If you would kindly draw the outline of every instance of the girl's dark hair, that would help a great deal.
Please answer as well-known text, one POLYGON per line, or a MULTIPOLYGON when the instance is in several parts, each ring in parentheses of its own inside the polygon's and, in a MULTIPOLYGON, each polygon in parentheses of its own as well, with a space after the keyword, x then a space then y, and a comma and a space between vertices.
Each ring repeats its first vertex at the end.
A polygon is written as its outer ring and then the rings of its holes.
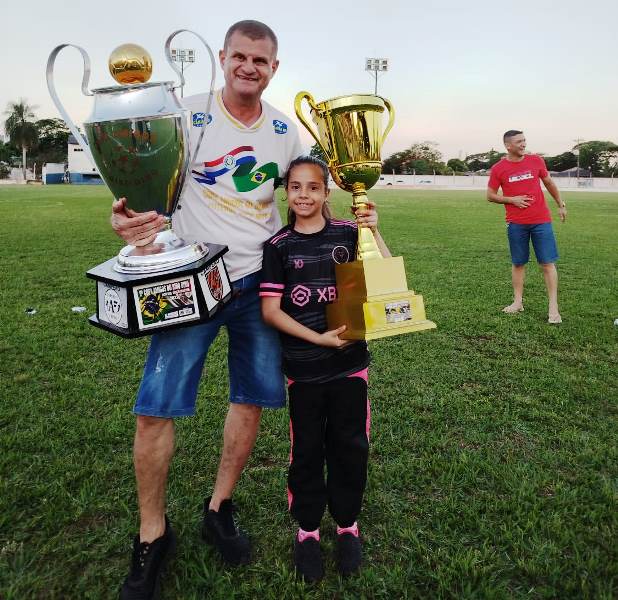
MULTIPOLYGON (((312 156, 300 156, 290 162, 286 173, 284 177, 284 186, 287 191, 289 178, 292 171, 295 167, 302 165, 312 165, 317 167, 321 170, 323 181, 326 191, 328 191, 329 177, 329 173, 328 166, 321 160, 312 156)), ((322 207, 322 215, 327 219, 331 219, 332 215, 328 201, 325 201, 322 207)), ((294 225, 296 218, 295 214, 289 207, 287 212, 288 220, 288 225, 294 225)))

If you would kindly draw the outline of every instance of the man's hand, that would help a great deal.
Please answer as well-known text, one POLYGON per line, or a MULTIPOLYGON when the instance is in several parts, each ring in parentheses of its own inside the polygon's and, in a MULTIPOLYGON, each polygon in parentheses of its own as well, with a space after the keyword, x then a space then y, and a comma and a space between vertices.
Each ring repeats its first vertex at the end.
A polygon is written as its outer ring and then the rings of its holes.
POLYGON ((320 335, 320 340, 317 345, 328 347, 337 348, 337 349, 342 348, 352 343, 352 340, 343 340, 338 337, 340 334, 344 333, 347 328, 347 325, 343 325, 338 328, 334 330, 330 330, 325 332, 320 335))
POLYGON ((565 222, 567 214, 567 210, 565 205, 558 207, 558 212, 561 222, 565 222))
POLYGON ((358 209, 353 205, 351 209, 356 218, 358 226, 369 227, 373 232, 377 231, 378 217, 375 203, 368 201, 367 204, 367 209, 363 210, 358 209))
POLYGON ((525 195, 510 197, 509 199, 511 204, 521 209, 524 209, 530 206, 533 201, 532 197, 525 195))
POLYGON ((166 220, 164 216, 159 214, 155 211, 151 211, 143 213, 138 213, 126 207, 126 198, 121 198, 113 202, 112 206, 111 225, 115 232, 127 243, 136 246, 144 246, 153 242, 157 234, 166 224, 166 220))

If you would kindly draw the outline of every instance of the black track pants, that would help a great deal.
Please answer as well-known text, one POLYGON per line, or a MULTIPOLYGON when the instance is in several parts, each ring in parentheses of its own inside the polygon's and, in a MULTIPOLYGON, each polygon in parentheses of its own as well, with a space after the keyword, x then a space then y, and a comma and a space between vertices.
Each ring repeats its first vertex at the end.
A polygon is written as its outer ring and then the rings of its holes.
POLYGON ((331 515, 340 528, 351 526, 359 515, 367 477, 367 466, 369 443, 369 407, 366 381, 359 377, 348 377, 321 384, 294 382, 289 387, 291 457, 288 478, 289 510, 302 529, 309 531, 318 529, 327 504, 331 515), (327 468, 326 483, 324 475, 325 463, 327 468))

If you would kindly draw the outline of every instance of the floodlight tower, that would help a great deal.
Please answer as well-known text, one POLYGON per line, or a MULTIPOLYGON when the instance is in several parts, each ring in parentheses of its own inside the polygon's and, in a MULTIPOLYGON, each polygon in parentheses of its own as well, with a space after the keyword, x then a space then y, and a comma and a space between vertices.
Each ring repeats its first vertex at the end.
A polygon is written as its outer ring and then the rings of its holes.
POLYGON ((372 72, 375 79, 374 95, 377 95, 377 87, 378 73, 388 71, 388 58, 366 58, 365 69, 368 72, 372 72))
MULTIPOLYGON (((181 72, 184 76, 185 64, 188 67, 195 62, 195 49, 185 49, 171 48, 171 57, 174 62, 180 63, 181 67, 181 72)), ((184 97, 184 77, 183 78, 183 82, 181 86, 181 98, 184 97)))

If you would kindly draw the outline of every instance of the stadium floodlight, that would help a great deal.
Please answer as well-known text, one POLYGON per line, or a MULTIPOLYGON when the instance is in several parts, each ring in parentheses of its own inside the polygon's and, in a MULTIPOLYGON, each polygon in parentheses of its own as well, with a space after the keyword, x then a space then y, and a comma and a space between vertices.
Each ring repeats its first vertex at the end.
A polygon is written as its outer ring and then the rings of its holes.
MULTIPOLYGON (((195 62, 196 58, 194 49, 171 48, 171 56, 173 61, 179 63, 181 66, 181 72, 184 76, 185 65, 189 66, 195 62)), ((183 82, 181 86, 181 97, 184 97, 184 77, 183 82)))
POLYGON ((377 86, 378 74, 388 71, 388 58, 366 58, 365 63, 365 71, 372 73, 375 80, 375 85, 374 92, 377 96, 377 86))
POLYGON ((578 185, 579 187, 580 169, 580 150, 579 146, 582 142, 586 141, 582 138, 578 138, 572 141, 576 142, 575 143, 574 150, 576 153, 577 159, 576 174, 578 185))

